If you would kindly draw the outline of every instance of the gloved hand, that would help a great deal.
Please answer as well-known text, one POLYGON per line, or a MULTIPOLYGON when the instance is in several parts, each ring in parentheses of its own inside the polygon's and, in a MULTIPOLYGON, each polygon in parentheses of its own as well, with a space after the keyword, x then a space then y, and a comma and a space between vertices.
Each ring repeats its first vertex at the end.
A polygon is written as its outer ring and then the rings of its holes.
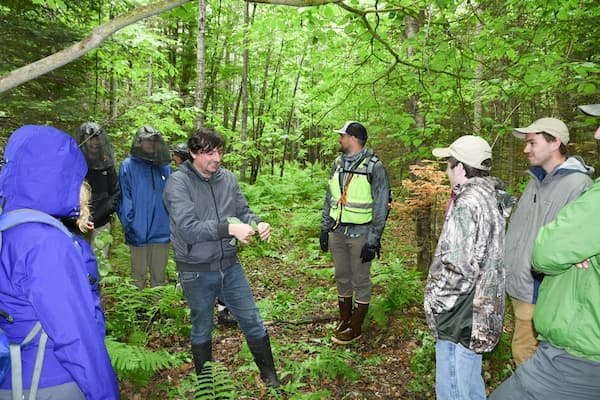
POLYGON ((328 231, 322 230, 320 236, 319 241, 321 250, 324 252, 327 252, 328 250, 328 239, 329 241, 328 231))
POLYGON ((378 259, 380 256, 380 244, 374 245, 370 245, 366 242, 361 251, 360 258, 361 256, 361 261, 364 263, 372 261, 375 257, 376 255, 378 259))

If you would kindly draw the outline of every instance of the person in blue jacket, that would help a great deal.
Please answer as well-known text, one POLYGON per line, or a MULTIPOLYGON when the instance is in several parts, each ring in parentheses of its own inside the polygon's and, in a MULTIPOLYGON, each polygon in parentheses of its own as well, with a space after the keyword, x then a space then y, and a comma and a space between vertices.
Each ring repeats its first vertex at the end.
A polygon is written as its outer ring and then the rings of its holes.
MULTIPOLYGON (((117 380, 104 343, 104 317, 88 276, 90 250, 83 240, 81 249, 75 246, 71 238, 55 227, 39 223, 24 223, 2 232, 2 246, 0 254, 0 303, 4 311, 15 318, 13 323, 0 317, 0 327, 12 342, 20 344, 38 320, 48 337, 45 348, 37 398, 53 400, 106 400, 119 398, 117 380)), ((22 208, 32 208, 59 218, 78 216, 80 209, 80 189, 87 171, 85 158, 74 140, 67 134, 53 127, 28 125, 17 129, 10 137, 4 155, 4 165, 0 173, 0 190, 5 212, 22 208)), ((22 379, 25 397, 28 398, 40 334, 22 349, 22 379)), ((9 374, 0 385, 0 399, 11 399, 12 383, 9 374)))
POLYGON ((165 282, 170 240, 169 219, 167 212, 163 203, 162 196, 166 181, 171 172, 169 150, 160 133, 152 127, 144 126, 138 130, 134 138, 129 156, 122 162, 119 171, 119 180, 121 191, 117 212, 123 228, 126 242, 130 247, 131 255, 131 272, 135 285, 141 290, 146 287, 146 273, 150 270, 150 287, 162 286, 165 282))

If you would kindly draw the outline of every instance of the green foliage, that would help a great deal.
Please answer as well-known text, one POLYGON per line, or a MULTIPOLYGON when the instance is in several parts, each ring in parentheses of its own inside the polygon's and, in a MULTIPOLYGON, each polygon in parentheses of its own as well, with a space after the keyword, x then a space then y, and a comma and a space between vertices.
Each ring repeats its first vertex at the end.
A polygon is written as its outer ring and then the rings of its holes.
POLYGON ((112 266, 108 257, 105 256, 102 250, 105 246, 109 246, 113 243, 113 239, 112 235, 109 230, 103 230, 95 239, 93 246, 93 250, 97 260, 100 277, 103 277, 109 274, 112 270, 112 266))
POLYGON ((102 282, 104 286, 103 293, 106 314, 111 317, 106 319, 107 332, 116 339, 128 338, 141 345, 145 344, 151 332, 155 330, 157 334, 166 336, 173 334, 185 336, 189 335, 189 311, 184 306, 183 294, 173 286, 160 286, 139 291, 129 278, 124 278, 116 276, 107 276, 102 282))
POLYGON ((165 350, 153 351, 148 350, 143 347, 136 344, 128 344, 116 341, 113 337, 107 337, 105 342, 114 368, 119 379, 127 378, 139 386, 147 384, 149 379, 159 370, 178 366, 182 363, 176 358, 165 350))
POLYGON ((303 343, 301 345, 303 353, 308 356, 300 362, 290 363, 286 369, 294 379, 299 379, 305 382, 310 380, 331 379, 341 379, 350 383, 358 381, 360 374, 359 370, 349 364, 359 362, 359 356, 351 349, 323 343, 318 345, 314 345, 303 343))
POLYGON ((218 362, 206 362, 203 370, 199 377, 193 373, 177 385, 170 385, 168 388, 169 398, 207 400, 218 400, 235 399, 239 397, 237 393, 230 373, 224 365, 218 362))
POLYGON ((435 376, 435 367, 436 363, 435 352, 435 340, 429 331, 417 329, 414 333, 417 340, 420 341, 420 345, 413 352, 413 356, 410 362, 410 367, 414 377, 412 381, 409 382, 408 387, 413 391, 424 394, 428 398, 434 396, 435 376))
POLYGON ((384 293, 379 295, 374 296, 369 309, 369 316, 375 320, 381 328, 387 327, 387 320, 391 312, 403 310, 406 306, 410 305, 421 304, 423 297, 423 286, 421 273, 413 269, 407 269, 402 260, 396 259, 388 265, 381 265, 377 262, 373 263, 372 267, 373 283, 384 288, 384 293))

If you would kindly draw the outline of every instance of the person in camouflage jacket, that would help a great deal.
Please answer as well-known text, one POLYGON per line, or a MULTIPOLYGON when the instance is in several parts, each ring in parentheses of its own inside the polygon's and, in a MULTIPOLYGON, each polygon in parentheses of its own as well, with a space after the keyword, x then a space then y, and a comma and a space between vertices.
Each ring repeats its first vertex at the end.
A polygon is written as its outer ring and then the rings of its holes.
POLYGON ((428 277, 425 292, 424 306, 427 322, 436 340, 436 399, 485 399, 485 388, 481 373, 482 353, 491 351, 497 344, 502 333, 505 299, 504 244, 505 221, 516 199, 504 192, 504 186, 500 179, 489 177, 491 162, 491 149, 488 143, 480 137, 467 135, 457 139, 449 148, 433 149, 434 156, 444 158, 448 161, 447 173, 452 187, 453 193, 428 277))

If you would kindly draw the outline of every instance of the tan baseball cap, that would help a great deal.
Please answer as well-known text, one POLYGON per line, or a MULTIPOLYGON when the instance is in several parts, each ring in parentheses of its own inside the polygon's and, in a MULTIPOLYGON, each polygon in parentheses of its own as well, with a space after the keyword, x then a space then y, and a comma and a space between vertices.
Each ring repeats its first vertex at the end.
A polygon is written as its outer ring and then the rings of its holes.
POLYGON ((453 157, 459 161, 474 168, 482 170, 490 170, 490 166, 481 165, 484 160, 492 158, 492 151, 487 141, 478 136, 470 135, 465 135, 454 141, 449 147, 443 148, 437 148, 433 149, 432 153, 435 157, 444 158, 453 157))
POLYGON ((587 115, 592 116, 600 116, 600 104, 590 104, 586 105, 581 105, 577 107, 581 112, 587 115))
POLYGON ((546 133, 556 138, 560 139, 563 144, 567 145, 569 141, 569 132, 567 127, 564 122, 556 118, 546 117, 537 120, 527 127, 521 128, 514 128, 512 132, 514 136, 520 139, 526 139, 526 135, 529 133, 546 133))

